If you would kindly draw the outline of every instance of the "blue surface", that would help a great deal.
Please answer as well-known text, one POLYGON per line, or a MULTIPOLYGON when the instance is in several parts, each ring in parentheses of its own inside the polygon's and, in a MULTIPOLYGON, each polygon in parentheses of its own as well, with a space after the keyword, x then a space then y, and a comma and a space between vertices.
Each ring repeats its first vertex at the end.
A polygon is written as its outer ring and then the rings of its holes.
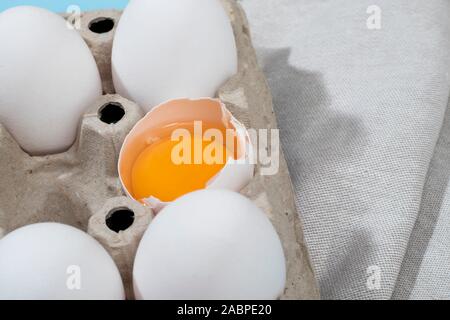
POLYGON ((22 5, 29 5, 36 6, 48 9, 57 12, 66 12, 67 8, 72 5, 76 5, 80 7, 82 11, 94 10, 101 9, 121 9, 125 7, 129 0, 0 0, 0 12, 6 9, 17 6, 22 5))

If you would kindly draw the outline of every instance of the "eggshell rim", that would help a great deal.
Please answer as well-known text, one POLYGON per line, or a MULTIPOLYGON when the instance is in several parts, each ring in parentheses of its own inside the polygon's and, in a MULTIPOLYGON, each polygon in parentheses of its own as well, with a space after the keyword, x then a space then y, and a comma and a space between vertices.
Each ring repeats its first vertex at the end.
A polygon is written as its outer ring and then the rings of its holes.
MULTIPOLYGON (((119 154, 117 166, 118 173, 121 186, 126 195, 135 201, 151 208, 157 213, 173 201, 167 202, 162 201, 155 197, 151 196, 140 201, 134 198, 124 185, 120 168, 122 156, 126 145, 131 138, 131 134, 135 128, 139 126, 143 122, 157 109, 171 102, 185 100, 195 102, 197 101, 208 100, 219 104, 222 110, 222 114, 225 115, 229 114, 228 123, 234 127, 240 140, 244 142, 244 146, 245 148, 242 155, 236 159, 228 159, 224 167, 213 177, 208 181, 204 189, 221 188, 227 188, 223 187, 220 187, 220 182, 225 180, 226 172, 224 175, 224 169, 237 168, 233 165, 239 164, 245 167, 241 171, 246 175, 239 184, 241 190, 254 176, 255 164, 252 158, 254 155, 254 148, 247 128, 235 118, 233 114, 229 111, 224 102, 218 98, 204 97, 198 98, 179 98, 169 99, 161 103, 154 107, 148 112, 137 122, 126 136, 121 147, 119 154), (245 161, 245 164, 240 164, 239 161, 245 161)), ((239 190, 229 189, 238 192, 239 190)))

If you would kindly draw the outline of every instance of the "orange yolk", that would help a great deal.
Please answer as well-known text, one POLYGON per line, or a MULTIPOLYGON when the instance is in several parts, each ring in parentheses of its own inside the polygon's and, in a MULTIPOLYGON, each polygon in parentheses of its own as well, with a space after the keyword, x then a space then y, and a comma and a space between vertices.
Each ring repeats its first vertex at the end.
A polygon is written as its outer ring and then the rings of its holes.
POLYGON ((202 137, 193 135, 191 146, 191 155, 189 163, 176 164, 172 159, 172 150, 181 142, 177 141, 173 141, 168 137, 150 145, 143 150, 136 160, 132 168, 132 194, 134 198, 140 200, 152 196, 164 202, 170 202, 183 195, 196 190, 204 189, 206 185, 225 165, 230 153, 225 145, 219 145, 217 142, 205 141, 202 137), (201 146, 202 156, 207 146, 212 147, 216 150, 220 150, 224 160, 218 163, 213 163, 201 159, 201 163, 195 164, 194 159, 195 146, 201 146))

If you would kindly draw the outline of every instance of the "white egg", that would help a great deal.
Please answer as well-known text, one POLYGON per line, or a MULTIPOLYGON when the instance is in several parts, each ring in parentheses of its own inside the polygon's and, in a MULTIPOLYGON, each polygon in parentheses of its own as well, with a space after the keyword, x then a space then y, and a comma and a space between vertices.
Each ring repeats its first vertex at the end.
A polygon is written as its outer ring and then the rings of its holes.
POLYGON ((119 22, 114 39, 112 55, 112 67, 115 89, 121 95, 136 102, 147 111, 159 104, 170 99, 183 98, 213 97, 221 85, 237 72, 237 49, 230 21, 222 5, 219 0, 132 0, 126 8, 119 22))
POLYGON ((102 93, 100 75, 94 59, 88 47, 77 31, 70 29, 63 18, 47 10, 28 6, 19 6, 0 13, 0 121, 14 137, 25 151, 33 155, 49 154, 64 151, 72 145, 76 137, 77 127, 82 113, 102 93))
POLYGON ((70 226, 54 223, 42 223, 27 226, 13 231, 0 240, 0 300, 8 299, 71 300, 85 299, 120 300, 125 297, 122 281, 118 270, 112 259, 103 247, 95 240, 87 234, 70 226))
POLYGON ((138 299, 247 299, 275 299, 283 293, 285 282, 285 261, 282 247, 278 236, 266 215, 248 199, 238 193, 222 190, 202 190, 183 196, 163 209, 156 217, 144 235, 137 252, 134 266, 133 277, 135 294, 138 299))

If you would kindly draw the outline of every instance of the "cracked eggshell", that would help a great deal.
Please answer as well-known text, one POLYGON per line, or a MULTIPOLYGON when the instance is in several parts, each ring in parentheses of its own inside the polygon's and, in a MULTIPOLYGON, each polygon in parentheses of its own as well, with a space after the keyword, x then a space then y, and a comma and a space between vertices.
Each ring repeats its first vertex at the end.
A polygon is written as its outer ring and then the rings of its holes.
POLYGON ((115 35, 112 53, 112 70, 115 89, 121 95, 137 103, 146 111, 159 104, 170 99, 188 97, 192 98, 205 97, 214 97, 219 87, 237 72, 238 61, 236 44, 231 24, 220 0, 134 0, 129 3, 120 20, 115 35))
POLYGON ((284 290, 286 278, 286 269, 284 253, 279 237, 265 213, 248 199, 237 193, 225 190, 201 190, 186 195, 176 200, 162 210, 149 226, 142 239, 138 248, 134 264, 133 281, 136 298, 145 300, 160 299, 190 300, 203 299, 230 299, 263 300, 280 298, 284 290))
MULTIPOLYGON (((250 182, 254 175, 254 150, 247 130, 244 125, 235 119, 230 112, 220 100, 207 98, 199 99, 178 99, 170 100, 156 107, 137 123, 127 136, 123 144, 119 155, 118 168, 119 176, 123 189, 129 197, 133 198, 131 176, 132 168, 138 156, 150 143, 158 141, 158 137, 164 128, 171 124, 178 123, 198 121, 221 124, 226 129, 231 129, 236 132, 237 140, 236 148, 238 151, 235 159, 230 158, 220 172, 207 183, 205 189, 226 189, 238 192, 250 182)), ((134 199, 149 206, 158 213, 167 203, 153 197, 143 199, 134 199)))
POLYGON ((56 14, 44 9, 28 6, 18 6, 0 13, 0 122, 6 127, 23 149, 32 155, 41 155, 57 153, 67 150, 75 141, 78 124, 82 114, 89 105, 102 94, 100 75, 94 59, 88 47, 77 31, 69 28, 65 20, 56 14))
POLYGON ((103 247, 89 235, 75 228, 60 223, 40 223, 26 226, 15 230, 0 240, 0 300, 8 299, 41 300, 121 300, 125 297, 123 285, 119 272, 112 259, 103 247))

